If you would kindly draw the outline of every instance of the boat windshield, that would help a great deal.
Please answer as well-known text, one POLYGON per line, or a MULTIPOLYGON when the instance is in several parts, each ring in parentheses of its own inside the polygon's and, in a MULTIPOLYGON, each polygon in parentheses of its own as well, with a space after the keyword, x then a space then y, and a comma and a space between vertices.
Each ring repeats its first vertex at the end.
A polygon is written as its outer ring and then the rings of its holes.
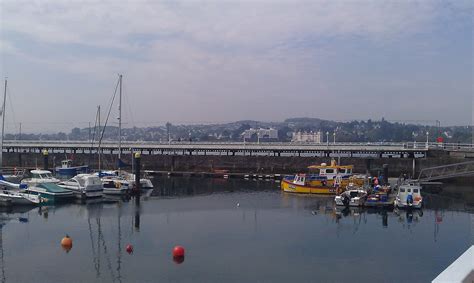
POLYGON ((32 178, 43 179, 53 178, 52 174, 50 173, 32 173, 31 176, 32 178))
POLYGON ((80 186, 83 187, 85 186, 85 182, 84 178, 78 178, 76 179, 80 186))
POLYGON ((102 185, 102 182, 99 177, 93 176, 91 176, 87 178, 87 184, 90 185, 102 185))

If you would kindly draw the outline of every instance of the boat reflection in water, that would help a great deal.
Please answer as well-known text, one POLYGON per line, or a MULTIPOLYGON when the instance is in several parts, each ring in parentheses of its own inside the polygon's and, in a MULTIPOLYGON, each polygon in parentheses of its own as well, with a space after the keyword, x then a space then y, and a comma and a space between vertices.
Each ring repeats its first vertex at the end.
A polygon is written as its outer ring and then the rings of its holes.
POLYGON ((334 197, 282 193, 277 182, 228 179, 158 177, 154 184, 155 189, 140 197, 116 198, 103 198, 55 206, 45 206, 19 212, 8 210, 0 211, 0 219, 7 218, 9 222, 1 227, 2 243, 5 253, 0 254, 4 281, 20 282, 33 281, 32 275, 39 282, 64 282, 72 279, 85 282, 219 282, 223 281, 252 282, 260 281, 281 282, 295 281, 300 282, 316 281, 325 282, 379 282, 389 280, 397 282, 423 282, 431 280, 467 248, 469 238, 456 235, 466 235, 471 215, 464 200, 454 200, 440 196, 424 195, 425 205, 423 210, 383 209, 351 207, 343 208, 334 206, 334 197), (179 265, 174 262, 170 252, 175 245, 181 245, 187 249, 186 260, 179 265), (59 248, 59 241, 67 232, 75 243, 69 254, 59 248), (400 274, 398 270, 408 270, 416 264, 417 273, 400 274), (19 224, 12 223, 20 217, 29 221, 19 224), (281 262, 292 264, 292 268, 281 268, 281 262), (127 254, 126 247, 133 244, 133 253, 127 254), (366 272, 359 271, 374 265, 378 267, 366 272), (32 267, 31 272, 24 273, 24 266, 32 267), (417 264, 428 260, 428 264, 417 264))

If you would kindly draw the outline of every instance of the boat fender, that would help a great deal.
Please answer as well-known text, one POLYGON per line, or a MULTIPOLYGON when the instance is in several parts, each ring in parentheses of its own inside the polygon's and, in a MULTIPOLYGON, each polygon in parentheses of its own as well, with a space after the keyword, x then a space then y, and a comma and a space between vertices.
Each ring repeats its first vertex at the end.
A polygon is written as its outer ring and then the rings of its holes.
POLYGON ((120 183, 118 182, 114 182, 116 188, 118 189, 120 187, 120 183))
POLYGON ((327 184, 326 180, 323 180, 322 182, 322 186, 326 186, 327 184))

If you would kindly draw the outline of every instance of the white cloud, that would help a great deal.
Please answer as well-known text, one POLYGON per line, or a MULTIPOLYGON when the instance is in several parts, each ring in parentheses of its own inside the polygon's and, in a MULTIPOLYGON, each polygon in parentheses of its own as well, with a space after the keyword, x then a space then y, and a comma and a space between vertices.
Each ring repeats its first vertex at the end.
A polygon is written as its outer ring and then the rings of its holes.
MULTIPOLYGON (((144 110, 137 114, 138 120, 227 120, 245 118, 282 119, 304 113, 314 116, 331 114, 331 108, 311 110, 311 103, 334 104, 335 97, 342 97, 334 86, 340 79, 344 85, 346 77, 330 77, 333 83, 328 83, 327 65, 337 60, 345 60, 351 65, 351 55, 341 54, 339 47, 332 42, 369 42, 383 50, 387 46, 409 42, 436 29, 439 19, 449 17, 451 23, 456 21, 456 15, 472 8, 470 1, 456 1, 450 4, 447 14, 445 1, 265 1, 144 1, 140 0, 100 1, 24 1, 0 0, 1 41, 2 53, 11 55, 9 66, 19 65, 19 61, 30 62, 39 67, 47 66, 49 72, 84 76, 96 81, 106 80, 118 72, 124 73, 130 92, 141 101, 144 110), (302 102, 302 110, 286 108, 284 112, 273 110, 286 101, 302 102), (268 110, 258 111, 263 104, 268 110), (21 44, 32 45, 27 48, 21 44)), ((431 48, 432 41, 421 42, 423 53, 440 56, 440 50, 431 48)), ((384 77, 381 81, 390 87, 391 77, 384 77)), ((65 112, 66 119, 81 119, 65 112)), ((354 111, 344 106, 347 113, 354 111)))

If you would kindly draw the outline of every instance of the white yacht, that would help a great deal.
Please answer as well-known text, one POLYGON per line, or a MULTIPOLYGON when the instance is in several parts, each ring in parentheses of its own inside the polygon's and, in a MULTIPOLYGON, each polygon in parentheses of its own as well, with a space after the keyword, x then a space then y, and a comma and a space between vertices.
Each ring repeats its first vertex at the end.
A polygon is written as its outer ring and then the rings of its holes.
POLYGON ((399 208, 421 208, 423 203, 423 199, 421 195, 421 186, 416 184, 410 183, 406 183, 408 184, 403 184, 398 187, 397 195, 394 202, 395 206, 399 208))
POLYGON ((99 176, 103 184, 103 194, 110 195, 123 195, 128 193, 130 189, 130 185, 128 181, 124 178, 119 176, 117 176, 115 171, 100 171, 102 172, 94 173, 94 175, 99 176))
POLYGON ((52 175, 51 171, 45 170, 40 170, 36 169, 38 170, 32 170, 30 171, 30 175, 29 177, 22 180, 21 183, 27 184, 28 186, 32 186, 44 183, 52 183, 56 184, 60 182, 60 180, 56 178, 52 175))
POLYGON ((58 187, 59 186, 74 193, 76 197, 81 198, 86 198, 101 197, 103 193, 104 188, 103 184, 101 180, 97 175, 89 174, 79 174, 74 177, 66 181, 58 183, 58 187))
MULTIPOLYGON (((133 173, 129 173, 125 171, 121 171, 120 174, 123 178, 129 182, 131 188, 132 190, 135 186, 135 176, 137 176, 133 173)), ((153 189, 154 187, 150 179, 146 178, 146 174, 144 177, 145 178, 140 178, 140 189, 153 189)))

